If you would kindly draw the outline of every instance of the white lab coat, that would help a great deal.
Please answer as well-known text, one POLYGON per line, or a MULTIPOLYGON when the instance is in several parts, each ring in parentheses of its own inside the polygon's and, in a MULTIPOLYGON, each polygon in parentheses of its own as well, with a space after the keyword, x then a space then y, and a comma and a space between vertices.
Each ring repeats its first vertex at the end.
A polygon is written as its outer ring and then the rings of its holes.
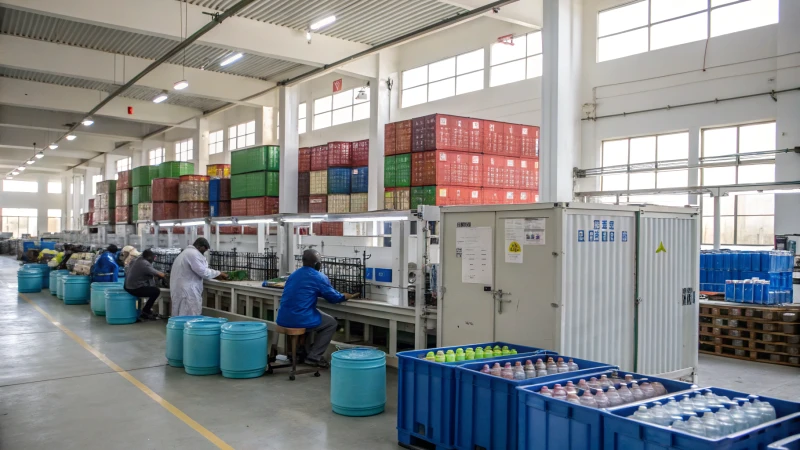
POLYGON ((209 268, 205 257, 195 247, 190 245, 180 253, 173 263, 170 274, 171 316, 186 316, 201 315, 202 308, 203 279, 211 279, 219 276, 220 272, 209 268))

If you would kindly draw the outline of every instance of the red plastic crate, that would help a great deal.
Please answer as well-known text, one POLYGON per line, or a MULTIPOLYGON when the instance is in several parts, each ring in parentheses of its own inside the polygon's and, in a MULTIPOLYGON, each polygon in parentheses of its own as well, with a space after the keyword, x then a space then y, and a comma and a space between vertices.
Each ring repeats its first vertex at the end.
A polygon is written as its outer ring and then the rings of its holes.
POLYGON ((279 197, 266 197, 266 201, 265 206, 266 214, 269 215, 279 214, 279 197))
POLYGON ((298 175, 298 196, 306 196, 310 195, 310 172, 299 172, 298 175))
POLYGON ((517 190, 515 194, 516 194, 515 201, 516 204, 525 204, 534 203, 538 202, 539 196, 538 191, 532 190, 517 190))
POLYGON ((246 198, 246 216, 259 216, 266 215, 266 197, 257 197, 253 198, 246 198))
POLYGON ((116 190, 130 189, 131 187, 130 183, 131 171, 127 169, 126 171, 118 172, 118 176, 116 186, 116 190))
POLYGON ((515 187, 514 182, 517 162, 514 158, 510 158, 499 155, 484 155, 483 162, 483 171, 482 186, 485 188, 511 188, 515 187))
POLYGON ((352 163, 352 146, 351 142, 330 142, 327 144, 328 152, 328 167, 350 167, 352 163))
POLYGON ((177 202, 179 197, 179 178, 158 178, 153 180, 151 194, 153 202, 177 202))
POLYGON ((243 233, 241 234, 248 235, 257 235, 257 227, 253 226, 243 226, 242 229, 243 229, 243 233))
POLYGON ((396 155, 396 123, 385 123, 384 140, 384 155, 387 156, 396 155))
POLYGON ((324 236, 343 236, 343 222, 318 222, 313 224, 313 231, 315 235, 324 236))
POLYGON ((210 216, 210 207, 208 202, 198 202, 184 202, 178 203, 178 215, 179 219, 189 219, 204 218, 210 216))
POLYGON ((231 216, 247 216, 247 198, 241 199, 235 199, 231 200, 231 216))
POLYGON ((425 117, 424 150, 448 150, 478 153, 483 153, 483 121, 479 119, 473 119, 456 116, 436 114, 425 117))
POLYGON ((88 202, 88 207, 90 211, 94 210, 95 199, 89 199, 88 202))
POLYGON ((307 195, 305 196, 298 196, 297 214, 298 213, 308 213, 309 207, 309 196, 307 195))
POLYGON ((521 151, 519 156, 523 157, 539 157, 539 150, 540 128, 535 126, 522 125, 520 129, 521 130, 520 147, 521 151))
POLYGON ((432 151, 430 152, 424 152, 412 153, 411 180, 411 185, 416 187, 419 186, 427 186, 436 184, 436 162, 437 152, 432 151))
POLYGON ((298 172, 307 172, 311 171, 311 153, 312 149, 308 147, 302 147, 304 148, 299 148, 298 153, 298 172))
POLYGON ((218 212, 219 210, 218 216, 221 217, 226 217, 231 216, 231 201, 221 201, 219 202, 218 203, 218 212))
POLYGON ((219 226, 219 233, 222 234, 240 234, 241 232, 241 227, 239 226, 227 225, 223 226, 219 226))
POLYGON ((521 155, 522 126, 513 124, 505 124, 504 129, 505 144, 503 154, 507 156, 518 157, 521 155))
POLYGON ((153 221, 170 220, 174 220, 178 219, 178 203, 172 202, 154 202, 152 208, 153 221))
POLYGON ((500 122, 484 120, 483 143, 483 154, 490 154, 503 155, 505 152, 505 124, 500 122))
POLYGON ((519 161, 519 182, 517 188, 525 190, 539 190, 539 162, 538 158, 520 158, 519 161))
POLYGON ((309 213, 327 213, 327 195, 313 195, 309 197, 309 213))
POLYGON ((369 139, 352 142, 351 159, 352 167, 361 167, 369 165, 369 139))
POLYGON ((517 197, 517 191, 513 189, 483 189, 483 198, 484 204, 515 204, 517 197))
POLYGON ((404 120, 396 123, 396 154, 402 154, 411 153, 412 141, 412 120, 404 120))
POLYGON ((446 151, 436 151, 436 185, 447 186, 470 186, 479 187, 482 185, 483 171, 483 155, 473 153, 446 151))
POLYGON ((131 223, 131 206, 119 206, 115 208, 115 212, 116 224, 127 224, 131 223))
POLYGON ((436 186, 436 205, 442 206, 463 205, 472 205, 483 204, 483 189, 475 187, 453 186, 436 186))
POLYGON ((422 152, 426 151, 425 146, 425 132, 426 128, 425 121, 425 116, 412 119, 412 152, 422 152))
POLYGON ((311 148, 311 171, 326 170, 328 166, 328 148, 326 144, 321 146, 316 146, 311 148))

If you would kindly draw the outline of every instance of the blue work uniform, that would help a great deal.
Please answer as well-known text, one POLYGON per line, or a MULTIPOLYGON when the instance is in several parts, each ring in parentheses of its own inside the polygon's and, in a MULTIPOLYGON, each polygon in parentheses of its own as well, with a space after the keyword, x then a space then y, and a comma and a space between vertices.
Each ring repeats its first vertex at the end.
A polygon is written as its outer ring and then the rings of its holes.
POLYGON ((327 276, 313 268, 304 266, 294 271, 288 278, 285 284, 284 291, 280 301, 280 306, 276 322, 279 326, 290 328, 303 328, 312 329, 318 327, 321 323, 321 315, 317 308, 317 303, 319 296, 331 303, 340 303, 346 300, 345 296, 334 289, 327 276))
POLYGON ((119 267, 116 261, 115 255, 105 250, 97 259, 92 267, 91 272, 93 282, 118 282, 119 267))

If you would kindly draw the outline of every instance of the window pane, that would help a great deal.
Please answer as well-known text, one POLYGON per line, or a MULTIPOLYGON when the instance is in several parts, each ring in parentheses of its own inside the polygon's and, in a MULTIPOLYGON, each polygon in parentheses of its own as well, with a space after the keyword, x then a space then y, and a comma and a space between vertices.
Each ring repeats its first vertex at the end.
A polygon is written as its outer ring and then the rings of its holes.
POLYGON ((229 148, 230 150, 234 150, 238 148, 236 144, 237 140, 236 138, 232 138, 230 139, 229 140, 229 148))
POLYGON ((368 119, 370 116, 370 103, 361 103, 353 107, 353 121, 368 119))
POLYGON ((689 133, 675 133, 677 134, 662 135, 658 137, 658 161, 663 161, 688 159, 689 143, 689 133))
POLYGON ((305 119, 306 117, 307 111, 307 105, 304 101, 304 103, 300 103, 298 106, 298 118, 301 119, 305 119))
POLYGON ((331 112, 325 112, 327 113, 319 114, 314 116, 314 130, 325 128, 331 126, 331 112))
POLYGON ((240 136, 246 134, 247 125, 248 124, 244 123, 237 126, 237 136, 240 136))
POLYGON ((62 186, 61 182, 48 182, 48 193, 55 194, 61 194, 62 192, 62 186))
MULTIPOLYGON (((734 244, 734 217, 720 217, 720 243, 730 245, 734 244)), ((713 218, 703 218, 702 223, 702 243, 707 244, 713 244, 713 226, 714 228, 713 218)))
POLYGON ((428 101, 434 101, 443 98, 449 97, 455 95, 455 78, 450 78, 444 80, 429 84, 428 97, 428 101))
POLYGON ((749 1, 735 4, 721 8, 712 10, 711 21, 711 37, 713 37, 768 25, 778 23, 779 19, 779 0, 751 0, 749 1))
POLYGON ((542 72, 543 56, 540 54, 535 56, 529 57, 527 59, 527 74, 526 78, 530 79, 542 76, 542 72))
POLYGON ((775 164, 762 164, 760 165, 747 165, 739 167, 739 171, 738 184, 761 183, 770 183, 775 181, 775 164))
POLYGON ((514 82, 525 80, 526 62, 524 59, 492 67, 490 73, 490 86, 493 87, 514 82))
POLYGON ((237 148, 242 148, 246 146, 246 136, 242 135, 242 136, 237 137, 237 148))
POLYGON ((343 92, 333 95, 332 107, 334 110, 352 105, 353 97, 353 93, 351 89, 347 91, 343 92))
POLYGON ((666 194, 662 195, 651 195, 629 196, 629 203, 645 203, 653 205, 672 206, 685 206, 688 202, 688 195, 684 194, 666 194))
POLYGON ((605 167, 611 166, 624 165, 628 163, 628 139, 621 139, 623 140, 608 141, 604 141, 602 145, 603 154, 602 155, 602 166, 605 167))
POLYGON ((647 28, 640 29, 621 34, 599 39, 598 44, 598 61, 601 62, 629 56, 634 54, 643 53, 648 51, 648 32, 647 28))
POLYGON ((737 218, 737 244, 744 245, 750 244, 753 245, 774 245, 774 216, 746 216, 737 218))
MULTIPOLYGON (((720 197, 720 212, 721 216, 730 216, 734 215, 734 207, 735 197, 731 196, 726 196, 724 197, 720 197)), ((709 196, 703 196, 702 202, 703 216, 713 217, 714 213, 714 206, 713 198, 709 196)))
POLYGON ((656 153, 656 137, 652 136, 647 137, 637 138, 630 139, 630 162, 631 164, 655 161, 656 153))
POLYGON ((235 126, 231 126, 233 127, 229 127, 229 137, 233 137, 236 136, 237 132, 237 127, 235 126))
POLYGON ((512 41, 514 45, 509 45, 501 43, 496 43, 492 44, 491 48, 490 63, 492 66, 523 58, 526 56, 526 36, 520 36, 514 38, 512 41))
POLYGON ((324 112, 330 111, 332 104, 332 96, 328 96, 314 100, 314 113, 317 114, 324 112))
MULTIPOLYGON (((255 121, 251 121, 247 123, 246 124, 246 133, 255 133, 255 121)), ((191 140, 190 142, 190 148, 191 146, 191 140)))
POLYGON ((604 36, 638 27, 648 25, 648 8, 647 1, 642 1, 637 3, 604 11, 598 14, 598 36, 604 36))
POLYGON ((352 121, 352 106, 340 109, 334 110, 332 114, 332 125, 337 125, 350 122, 352 121))
POLYGON ((352 90, 353 94, 353 104, 357 104, 367 102, 370 100, 370 89, 366 87, 362 87, 362 88, 352 90), (360 93, 363 89, 364 94, 366 98, 360 100, 356 98, 360 93))
POLYGON ((661 188, 684 187, 688 185, 688 170, 677 170, 673 171, 660 171, 657 175, 657 188, 661 188))
MULTIPOLYGON (((255 145, 255 135, 253 134, 247 134, 246 137, 245 145, 247 146, 251 146, 255 145)), ((192 153, 190 150, 189 155, 189 159, 193 158, 192 157, 192 153)))
POLYGON ((737 130, 735 127, 728 128, 712 129, 703 131, 703 150, 702 152, 704 157, 736 154, 737 130))
POLYGON ((58 209, 47 209, 47 213, 48 217, 51 217, 60 218, 62 214, 62 210, 58 209))
POLYGON ((542 36, 541 32, 535 32, 527 34, 527 54, 528 56, 540 54, 542 53, 542 36))
POLYGON ((642 172, 638 173, 630 173, 630 190, 645 189, 651 189, 655 188, 656 181, 656 177, 655 172, 642 172))
POLYGON ((303 118, 298 120, 298 133, 301 134, 305 133, 307 129, 306 120, 307 119, 303 118))
POLYGON ((408 107, 424 103, 427 101, 427 86, 423 85, 410 89, 406 89, 402 91, 402 107, 408 107))
POLYGON ((774 203, 774 194, 757 194, 753 195, 740 195, 736 196, 738 203, 738 208, 737 213, 739 216, 758 215, 774 215, 775 210, 774 203))
POLYGON ((457 56, 457 75, 460 75, 482 69, 484 68, 484 49, 482 48, 471 52, 457 56))
POLYGON ((458 95, 483 89, 484 85, 484 70, 478 70, 480 71, 470 73, 466 75, 458 76, 456 84, 456 94, 458 95))
POLYGON ((11 180, 3 180, 3 191, 8 192, 15 192, 38 193, 38 183, 36 182, 25 181, 11 180))
POLYGON ((707 39, 707 13, 703 12, 695 15, 658 24, 651 27, 650 40, 650 49, 654 50, 700 40, 707 39))
POLYGON ((743 126, 739 128, 739 153, 745 153, 772 150, 776 150, 776 125, 773 121, 772 123, 759 124, 755 125, 743 126))
POLYGON ((651 0, 650 6, 651 22, 653 23, 676 17, 685 15, 704 10, 707 8, 707 0, 651 0))
POLYGON ((705 186, 731 185, 736 183, 736 167, 720 167, 716 168, 709 168, 701 169, 701 184, 705 186))
MULTIPOLYGON (((424 84, 428 82, 428 65, 409 70, 403 72, 402 77, 402 86, 404 90, 407 89, 424 84)), ((315 111, 317 108, 315 103, 315 105, 315 111)))
POLYGON ((602 191, 614 191, 627 190, 628 178, 627 174, 616 174, 610 175, 602 176, 602 191))
POLYGON ((429 73, 428 77, 430 82, 432 82, 455 76, 455 58, 450 58, 445 60, 430 64, 429 67, 429 73))

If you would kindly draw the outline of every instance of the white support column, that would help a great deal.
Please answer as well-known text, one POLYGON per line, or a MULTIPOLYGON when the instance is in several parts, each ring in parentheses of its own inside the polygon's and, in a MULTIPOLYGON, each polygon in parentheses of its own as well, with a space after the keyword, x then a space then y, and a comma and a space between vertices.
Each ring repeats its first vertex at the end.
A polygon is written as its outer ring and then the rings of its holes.
POLYGON ((399 88, 397 77, 393 74, 396 51, 388 50, 375 55, 378 60, 378 71, 377 78, 370 79, 370 105, 369 146, 368 211, 382 210, 384 206, 384 138, 385 124, 391 122, 391 105, 393 94, 388 87, 387 82, 390 78, 394 84, 394 89, 399 88))
POLYGON ((265 231, 267 224, 263 223, 257 223, 257 253, 263 253, 266 246, 265 231))
POLYGON ((713 245, 715 250, 719 250, 721 242, 721 220, 720 215, 721 211, 720 198, 718 194, 713 196, 714 204, 713 229, 713 245))
MULTIPOLYGON (((697 126, 689 130, 689 142, 688 165, 691 169, 688 169, 688 186, 696 186, 700 185, 700 169, 698 168, 700 155, 700 130, 697 126)), ((696 194, 690 194, 688 197, 689 204, 694 205, 699 205, 703 197, 696 194)))
POLYGON ((279 139, 277 135, 277 108, 268 106, 264 106, 256 109, 256 123, 255 142, 259 145, 278 145, 279 139))
POLYGON ((582 0, 544 0, 543 57, 541 152, 541 187, 540 200, 544 202, 567 202, 573 200, 573 169, 580 159, 580 129, 581 107, 580 98, 581 50, 581 28, 582 0))
POLYGON ((206 174, 206 168, 209 159, 208 146, 209 137, 208 120, 207 118, 195 118, 195 122, 196 126, 193 133, 193 157, 191 161, 194 165, 195 174, 202 175, 206 174))
POLYGON ((279 213, 297 213, 297 180, 299 139, 297 119, 298 105, 297 87, 283 87, 278 89, 280 120, 279 144, 280 148, 280 172, 279 213))

